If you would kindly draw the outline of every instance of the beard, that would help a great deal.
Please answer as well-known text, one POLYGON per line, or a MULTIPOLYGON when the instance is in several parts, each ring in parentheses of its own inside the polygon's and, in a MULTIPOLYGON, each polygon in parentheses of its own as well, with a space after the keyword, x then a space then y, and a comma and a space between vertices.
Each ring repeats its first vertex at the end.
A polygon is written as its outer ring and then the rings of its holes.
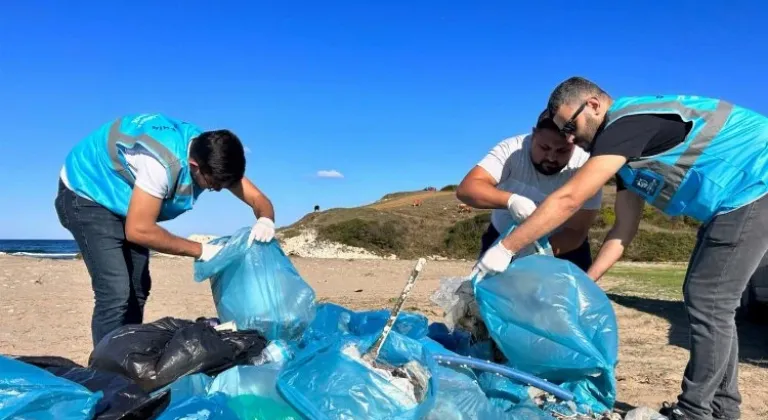
POLYGON ((580 147, 585 151, 590 152, 593 146, 594 139, 598 132, 602 129, 603 122, 593 118, 589 117, 586 119, 586 123, 583 132, 575 137, 574 143, 580 147))
POLYGON ((560 172, 566 165, 560 165, 555 162, 547 162, 543 161, 538 163, 532 161, 534 168, 539 172, 544 175, 553 175, 560 172))

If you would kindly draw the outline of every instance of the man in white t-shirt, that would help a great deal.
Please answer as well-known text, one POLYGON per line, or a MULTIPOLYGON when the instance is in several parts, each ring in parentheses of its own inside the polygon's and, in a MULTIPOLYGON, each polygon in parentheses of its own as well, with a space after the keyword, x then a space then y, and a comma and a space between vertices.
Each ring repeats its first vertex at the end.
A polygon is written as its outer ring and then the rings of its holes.
MULTIPOLYGON (((569 144, 545 111, 540 115, 537 123, 530 134, 511 137, 503 140, 465 176, 457 190, 457 197, 466 204, 477 208, 492 209, 491 224, 481 240, 481 254, 485 252, 513 223, 520 223, 532 213, 545 197, 567 182, 588 159, 590 155, 579 147, 569 144)), ((549 238, 555 256, 572 262, 586 272, 592 262, 588 236, 589 229, 599 212, 602 196, 601 191, 586 202, 584 206, 549 238)))
POLYGON ((253 209, 255 220, 248 241, 269 242, 274 239, 274 210, 269 198, 244 176, 246 162, 243 145, 235 134, 228 130, 203 131, 192 124, 160 114, 133 114, 103 124, 76 144, 68 154, 59 175, 59 190, 54 204, 61 224, 70 232, 77 243, 90 276, 95 299, 91 325, 94 346, 111 331, 123 325, 142 323, 144 306, 151 288, 149 269, 150 249, 164 253, 195 258, 198 262, 210 260, 223 248, 219 245, 198 243, 172 234, 161 227, 158 222, 171 220, 192 209, 201 193, 206 190, 219 191, 226 189, 253 209))

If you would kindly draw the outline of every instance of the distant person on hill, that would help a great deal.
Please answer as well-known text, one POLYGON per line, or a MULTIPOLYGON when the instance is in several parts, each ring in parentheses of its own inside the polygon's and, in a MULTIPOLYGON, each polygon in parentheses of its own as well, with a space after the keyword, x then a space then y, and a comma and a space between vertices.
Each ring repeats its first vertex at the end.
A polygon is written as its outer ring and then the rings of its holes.
POLYGON ((69 153, 61 170, 55 207, 61 224, 70 231, 78 245, 91 278, 95 301, 91 327, 94 345, 113 329, 128 324, 143 323, 143 308, 150 291, 149 249, 164 253, 195 258, 202 261, 211 259, 222 247, 217 245, 203 244, 172 235, 156 223, 173 219, 192 208, 200 194, 206 189, 216 191, 227 189, 253 209, 257 219, 249 239, 266 242, 274 237, 274 209, 269 199, 244 176, 245 160, 244 149, 239 139, 228 130, 202 131, 196 126, 160 114, 139 114, 125 116, 105 124, 79 142, 69 153))
MULTIPOLYGON (((588 153, 568 142, 545 110, 540 116, 531 133, 508 138, 499 143, 466 175, 457 189, 457 197, 463 202, 476 208, 492 209, 491 223, 481 241, 481 253, 485 253, 497 238, 514 223, 522 223, 547 196, 567 182, 588 159, 588 153)), ((555 256, 570 261, 586 272, 592 263, 588 232, 600 209, 602 197, 601 191, 597 191, 550 239, 555 256)))
POLYGON ((768 117, 719 99, 680 95, 612 98, 594 83, 575 76, 558 85, 549 98, 548 110, 570 142, 591 150, 591 157, 569 182, 551 194, 523 224, 481 258, 476 268, 485 273, 505 271, 516 253, 567 220, 584 202, 618 174, 618 192, 615 205, 616 220, 588 274, 597 280, 619 259, 637 232, 645 201, 670 216, 688 216, 702 223, 684 282, 683 291, 690 327, 690 355, 682 383, 682 391, 674 404, 665 404, 661 412, 672 419, 739 419, 741 397, 738 387, 738 337, 734 315, 743 292, 768 250, 768 117))

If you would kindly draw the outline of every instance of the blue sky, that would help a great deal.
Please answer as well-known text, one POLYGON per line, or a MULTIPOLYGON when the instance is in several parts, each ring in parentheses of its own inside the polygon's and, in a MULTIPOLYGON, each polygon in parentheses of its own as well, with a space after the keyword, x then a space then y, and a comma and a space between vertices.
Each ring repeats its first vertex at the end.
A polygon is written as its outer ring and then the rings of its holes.
MULTIPOLYGON (((768 29, 764 22, 768 6, 755 2, 665 2, 664 9, 596 1, 501 2, 351 1, 342 2, 178 1, 47 2, 32 0, 8 3, 0 14, 0 120, 4 157, 0 166, 0 238, 70 238, 59 225, 53 206, 59 169, 70 147, 101 124, 125 113, 160 112, 193 122, 204 129, 229 128, 238 134, 249 149, 247 174, 275 203, 278 225, 291 224, 319 204, 323 209, 367 204, 388 192, 456 183, 492 147, 504 137, 527 132, 556 84, 573 74, 591 78, 614 96, 642 94, 693 94, 720 97, 767 114, 768 29), (341 172, 343 178, 318 178, 320 170, 341 172)), ((178 234, 204 233, 227 234, 252 222, 252 212, 227 193, 204 193, 196 209, 163 226, 178 234)))

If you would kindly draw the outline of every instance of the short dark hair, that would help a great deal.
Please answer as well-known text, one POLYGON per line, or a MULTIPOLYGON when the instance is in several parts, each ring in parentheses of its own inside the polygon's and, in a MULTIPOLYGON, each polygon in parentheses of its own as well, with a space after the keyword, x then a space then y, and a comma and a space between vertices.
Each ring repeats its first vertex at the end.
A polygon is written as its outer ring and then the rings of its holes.
POLYGON ((551 115, 547 109, 546 109, 539 115, 535 129, 547 129, 559 132, 560 130, 551 117, 551 115))
POLYGON ((549 98, 547 109, 553 116, 561 106, 581 100, 585 96, 589 95, 610 97, 609 95, 596 84, 582 77, 572 77, 560 83, 555 89, 554 89, 549 98))
POLYGON ((227 188, 238 182, 243 178, 245 171, 245 157, 244 148, 238 137, 229 130, 224 129, 202 132, 193 142, 190 148, 190 155, 198 164, 201 172, 210 179, 214 187, 227 188))

